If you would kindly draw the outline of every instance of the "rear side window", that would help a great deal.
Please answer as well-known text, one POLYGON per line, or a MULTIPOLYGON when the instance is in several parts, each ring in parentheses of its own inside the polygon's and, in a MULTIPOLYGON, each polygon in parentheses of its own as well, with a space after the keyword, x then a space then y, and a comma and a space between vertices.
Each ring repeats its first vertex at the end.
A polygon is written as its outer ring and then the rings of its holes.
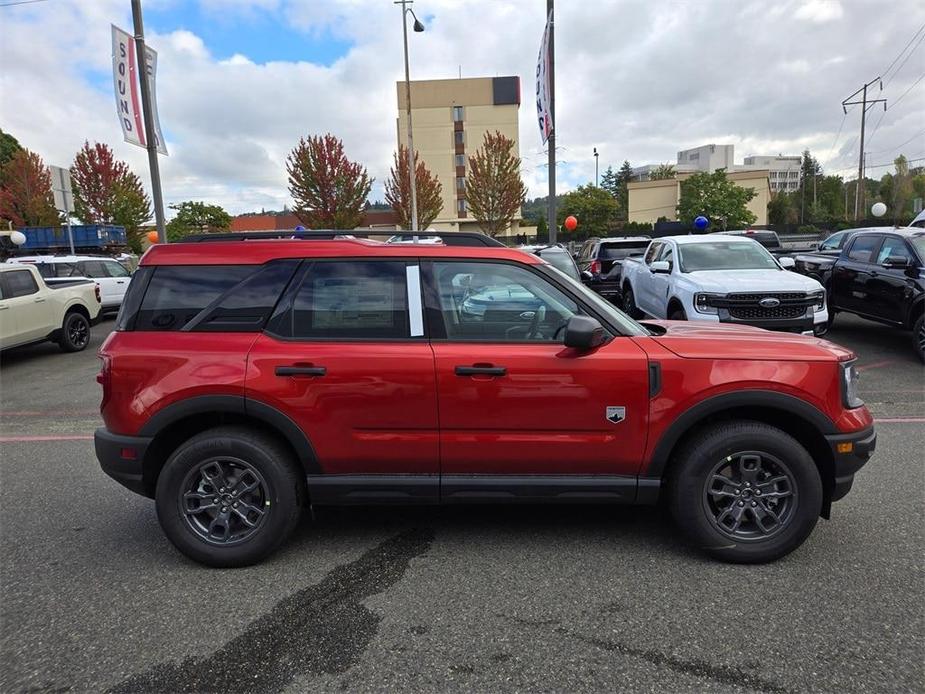
POLYGON ((4 298, 13 298, 30 295, 38 292, 38 286, 31 272, 27 270, 15 270, 3 273, 2 278, 5 284, 4 293, 4 298))
POLYGON ((119 263, 115 261, 105 261, 103 264, 108 277, 119 278, 129 277, 130 275, 129 271, 119 263))
POLYGON ((203 310, 227 291, 250 275, 259 270, 261 266, 247 265, 235 266, 221 265, 217 266, 159 266, 154 268, 134 324, 134 329, 140 331, 163 331, 180 330, 203 310))
POLYGON ((314 262, 307 271, 295 296, 289 318, 288 335, 297 339, 391 339, 408 338, 410 334, 407 294, 406 262, 389 261, 350 261, 314 262))
POLYGON ((84 276, 92 278, 100 278, 109 277, 109 274, 106 270, 103 261, 82 261, 78 264, 84 276))
POLYGON ((873 254, 880 244, 882 237, 871 235, 857 237, 852 244, 848 254, 848 258, 857 262, 868 263, 873 261, 873 254))

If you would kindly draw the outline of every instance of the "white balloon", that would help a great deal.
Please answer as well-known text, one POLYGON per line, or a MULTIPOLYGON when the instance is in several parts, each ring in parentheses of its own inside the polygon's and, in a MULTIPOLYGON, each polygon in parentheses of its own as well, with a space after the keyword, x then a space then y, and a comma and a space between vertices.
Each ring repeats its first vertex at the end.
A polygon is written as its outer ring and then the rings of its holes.
POLYGON ((887 211, 887 206, 882 202, 876 202, 871 208, 871 212, 873 216, 878 218, 883 216, 887 211))
POLYGON ((20 246, 26 242, 26 236, 21 232, 17 230, 13 230, 10 235, 10 239, 13 244, 20 246))

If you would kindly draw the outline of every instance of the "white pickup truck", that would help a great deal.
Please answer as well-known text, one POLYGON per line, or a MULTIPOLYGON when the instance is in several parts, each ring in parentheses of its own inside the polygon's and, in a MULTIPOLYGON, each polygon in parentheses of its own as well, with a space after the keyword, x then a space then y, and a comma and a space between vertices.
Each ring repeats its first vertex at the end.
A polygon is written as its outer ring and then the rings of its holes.
POLYGON ((686 320, 749 325, 768 329, 819 335, 824 333, 828 324, 825 290, 818 281, 786 270, 794 264, 790 258, 776 259, 760 244, 746 237, 707 235, 669 236, 651 241, 643 257, 626 259, 623 263, 621 292, 624 312, 639 318, 643 313, 659 319, 686 320))
POLYGON ((84 350, 90 342, 90 326, 98 321, 101 310, 101 299, 99 287, 93 280, 77 279, 48 286, 36 268, 32 265, 4 264, 0 266, 0 350, 32 343, 47 341, 56 341, 65 352, 74 352, 84 350))

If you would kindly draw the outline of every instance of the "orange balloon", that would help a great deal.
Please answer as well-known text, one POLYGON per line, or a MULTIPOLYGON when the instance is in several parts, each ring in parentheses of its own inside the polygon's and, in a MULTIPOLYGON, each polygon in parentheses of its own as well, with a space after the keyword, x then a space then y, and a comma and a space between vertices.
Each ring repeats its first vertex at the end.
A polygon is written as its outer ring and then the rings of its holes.
POLYGON ((157 244, 159 239, 157 231, 149 231, 146 236, 148 241, 152 244, 157 244))
POLYGON ((577 228, 578 224, 578 220, 575 216, 569 215, 564 221, 564 227, 569 231, 573 231, 577 228))

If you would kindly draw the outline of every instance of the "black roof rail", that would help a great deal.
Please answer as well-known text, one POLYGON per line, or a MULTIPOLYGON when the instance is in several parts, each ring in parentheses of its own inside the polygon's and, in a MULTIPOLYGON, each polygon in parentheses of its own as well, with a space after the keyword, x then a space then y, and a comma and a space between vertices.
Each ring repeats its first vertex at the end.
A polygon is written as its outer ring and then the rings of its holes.
POLYGON ((348 236, 358 238, 399 236, 410 241, 415 236, 422 238, 438 236, 448 246, 487 246, 492 247, 505 246, 500 241, 480 232, 424 231, 416 232, 384 230, 365 230, 283 230, 240 232, 227 232, 196 234, 184 237, 177 243, 191 243, 277 239, 330 240, 336 237, 348 236))

